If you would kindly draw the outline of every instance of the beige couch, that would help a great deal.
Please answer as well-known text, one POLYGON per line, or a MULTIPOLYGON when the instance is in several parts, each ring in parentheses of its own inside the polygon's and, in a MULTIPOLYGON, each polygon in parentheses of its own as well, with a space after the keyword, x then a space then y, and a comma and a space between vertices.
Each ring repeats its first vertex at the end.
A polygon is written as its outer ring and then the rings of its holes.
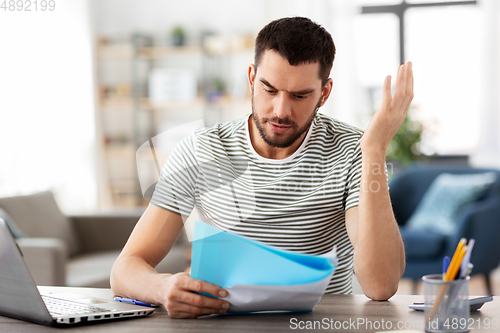
MULTIPOLYGON (((5 219, 13 221, 25 236, 17 239, 33 278, 38 285, 60 285, 84 287, 109 287, 110 269, 129 236, 133 228, 143 213, 143 209, 129 211, 71 216, 65 216, 60 210, 51 192, 42 192, 30 195, 0 198, 0 206, 4 211, 5 219)), ((184 271, 188 265, 187 254, 188 242, 184 231, 170 252, 156 268, 160 272, 177 272, 184 271)))

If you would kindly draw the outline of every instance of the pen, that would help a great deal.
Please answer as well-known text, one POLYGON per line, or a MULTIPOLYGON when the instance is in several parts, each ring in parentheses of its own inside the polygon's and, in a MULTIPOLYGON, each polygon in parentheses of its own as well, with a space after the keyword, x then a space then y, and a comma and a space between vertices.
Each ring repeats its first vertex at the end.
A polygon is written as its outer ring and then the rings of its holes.
MULTIPOLYGON (((449 303, 454 299, 455 299, 457 293, 459 292, 457 288, 456 288, 451 291, 449 296, 448 299, 448 303, 446 306, 446 313, 445 318, 448 318, 448 314, 450 310, 450 308, 449 303)), ((474 265, 472 263, 468 263, 467 266, 467 267, 464 271, 459 274, 462 275, 458 278, 463 279, 467 278, 468 277, 472 271, 474 265)), ((465 260, 465 259, 466 258, 462 259, 465 260)))
POLYGON ((462 279, 465 278, 471 274, 472 270, 474 265, 471 263, 470 262, 467 266, 467 267, 462 277, 461 277, 462 279))
POLYGON ((471 257, 471 253, 475 243, 475 241, 474 239, 470 239, 467 245, 467 252, 466 252, 462 261, 460 272, 458 278, 464 278, 466 275, 467 277, 466 271, 470 262, 471 257))
MULTIPOLYGON (((450 281, 454 279, 458 272, 464 253, 465 255, 465 250, 462 248, 466 245, 467 241, 465 238, 462 238, 459 243, 452 258, 449 266, 443 281, 450 281)), ((440 289, 432 307, 427 317, 427 321, 433 318, 438 308, 441 304, 445 295, 448 291, 450 285, 442 285, 440 289)))
POLYGON ((138 300, 136 300, 120 297, 114 297, 114 300, 120 302, 121 302, 138 305, 150 307, 157 307, 157 305, 143 302, 138 300))
POLYGON ((442 266, 443 279, 444 279, 448 268, 450 263, 450 258, 447 256, 446 255, 443 259, 443 268, 442 266))

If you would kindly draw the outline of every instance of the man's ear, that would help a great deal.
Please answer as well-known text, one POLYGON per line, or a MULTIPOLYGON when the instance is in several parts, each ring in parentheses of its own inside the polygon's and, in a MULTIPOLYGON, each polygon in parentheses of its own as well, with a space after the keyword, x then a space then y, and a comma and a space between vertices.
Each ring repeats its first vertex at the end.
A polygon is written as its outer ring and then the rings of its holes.
POLYGON ((319 106, 323 106, 326 102, 329 97, 331 92, 333 88, 333 79, 329 78, 324 86, 322 90, 321 105, 319 106))
POLYGON ((253 88, 256 71, 254 64, 250 64, 248 70, 248 75, 249 87, 250 91, 253 91, 253 88))

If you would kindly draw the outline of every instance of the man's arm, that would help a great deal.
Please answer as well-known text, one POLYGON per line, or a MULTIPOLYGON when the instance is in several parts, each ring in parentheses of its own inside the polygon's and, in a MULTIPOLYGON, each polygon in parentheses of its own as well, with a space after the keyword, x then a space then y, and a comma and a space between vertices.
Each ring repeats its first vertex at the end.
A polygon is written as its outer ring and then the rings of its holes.
POLYGON ((111 287, 115 295, 136 299, 146 302, 163 305, 172 318, 195 318, 202 315, 225 313, 229 307, 229 302, 222 300, 197 294, 193 292, 202 292, 226 298, 227 293, 224 289, 204 281, 190 278, 187 273, 169 274, 160 274, 153 269, 171 249, 183 228, 183 222, 181 216, 150 204, 134 229, 124 248, 114 264, 111 273, 111 287))
POLYGON ((399 281, 405 269, 405 260, 404 247, 396 220, 393 213, 385 171, 385 158, 388 145, 405 118, 413 96, 413 75, 411 62, 399 68, 395 94, 391 97, 391 85, 389 76, 385 79, 382 104, 370 122, 360 142, 362 154, 362 172, 358 207, 352 208, 346 211, 346 225, 349 236, 355 250, 354 257, 354 270, 366 296, 374 300, 385 300, 394 295, 397 290, 399 281))

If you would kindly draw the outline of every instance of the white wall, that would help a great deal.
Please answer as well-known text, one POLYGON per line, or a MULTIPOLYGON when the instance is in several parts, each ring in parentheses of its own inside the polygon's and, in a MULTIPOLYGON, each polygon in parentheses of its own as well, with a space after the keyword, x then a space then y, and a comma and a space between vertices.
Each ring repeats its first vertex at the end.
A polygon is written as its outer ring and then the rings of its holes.
MULTIPOLYGON (((201 31, 207 30, 225 34, 256 34, 267 22, 280 17, 298 15, 309 17, 326 27, 332 34, 338 51, 332 74, 336 84, 330 100, 323 108, 323 112, 362 127, 359 116, 366 114, 365 102, 360 94, 360 86, 352 41, 354 37, 352 19, 358 11, 354 1, 304 0, 214 0, 210 1, 188 0, 74 0, 70 2, 58 2, 54 12, 0 12, 0 37, 3 46, 0 55, 0 186, 0 195, 22 194, 40 190, 53 189, 64 208, 82 208, 95 206, 97 202, 95 167, 95 140, 92 47, 95 36, 127 38, 132 31, 151 32, 159 39, 166 40, 170 29, 176 25, 186 26, 191 39, 187 42, 197 43, 201 31), (87 7, 90 3, 90 15, 87 7)), ((482 13, 482 68, 479 81, 481 97, 476 101, 480 106, 480 139, 474 152, 474 162, 478 165, 500 165, 499 62, 500 4, 495 0, 481 0, 480 5, 482 13)), ((469 98, 461 95, 454 98, 469 98)))
POLYGON ((198 36, 199 31, 205 29, 217 32, 225 32, 232 31, 236 33, 254 32, 267 20, 265 7, 265 1, 239 1, 221 0, 205 1, 193 0, 175 1, 169 0, 165 1, 159 0, 91 0, 93 11, 93 23, 97 34, 112 36, 123 35, 127 36, 132 31, 147 32, 167 36, 169 31, 176 25, 181 25, 187 29, 189 34, 198 36))
POLYGON ((69 2, 57 1, 55 11, 18 12, 0 11, 0 39, 3 43, 0 58, 0 196, 23 194, 52 189, 64 210, 92 208, 98 202, 94 172, 94 147, 95 143, 93 78, 91 39, 86 0, 73 0, 69 2))
MULTIPOLYGON (((93 0, 94 23, 97 34, 126 38, 133 30, 154 33, 159 40, 166 39, 171 28, 179 24, 187 28, 193 43, 198 41, 200 31, 209 30, 224 34, 255 34, 272 19, 297 15, 310 17, 331 32, 337 47, 337 55, 332 73, 335 83, 331 98, 321 111, 364 129, 373 110, 362 87, 367 84, 374 87, 381 85, 386 74, 396 75, 398 54, 386 45, 359 50, 359 42, 366 44, 366 38, 359 38, 359 6, 392 3, 400 3, 400 0, 313 0, 240 0, 188 1, 134 0, 93 0), (367 68, 360 65, 360 54, 371 59, 367 68)), ((428 130, 424 138, 429 153, 469 153, 475 155, 474 162, 483 165, 495 164, 500 150, 499 135, 500 123, 498 95, 499 85, 498 53, 499 5, 498 0, 481 0, 478 6, 464 6, 474 10, 464 14, 465 22, 474 19, 468 32, 466 23, 461 31, 451 31, 446 38, 446 14, 440 27, 438 22, 432 29, 444 35, 441 47, 457 47, 461 41, 468 44, 460 51, 462 55, 456 59, 451 51, 444 55, 426 42, 427 34, 432 34, 425 21, 440 18, 438 11, 455 12, 458 7, 440 8, 430 17, 428 12, 415 19, 422 22, 422 29, 408 29, 407 34, 411 41, 407 46, 407 53, 414 56, 415 88, 414 111, 427 125, 428 130), (451 88, 447 82, 455 84, 455 88, 451 88), (477 12, 480 17, 478 26, 477 12), (419 30, 423 33, 415 35, 419 30)), ((397 26, 386 31, 395 35, 387 37, 397 48, 397 26)), ((407 13, 407 20, 413 19, 416 13, 407 13)), ((378 44, 382 40, 379 35, 374 37, 378 44)), ((361 34, 368 35, 365 25, 361 34)), ((375 30, 380 34, 382 30, 377 26, 375 30)))
MULTIPOLYGON (((332 35, 339 51, 332 72, 332 77, 343 84, 337 84, 330 99, 321 111, 345 121, 352 122, 358 118, 358 99, 354 97, 352 88, 357 88, 352 76, 353 66, 351 57, 350 22, 345 18, 353 14, 353 5, 345 1, 315 0, 241 0, 237 1, 225 0, 202 1, 198 0, 176 1, 170 0, 90 0, 92 11, 92 21, 95 35, 125 41, 129 38, 132 32, 142 32, 152 34, 158 43, 167 43, 169 31, 175 26, 182 25, 187 31, 189 44, 199 43, 201 31, 208 31, 227 35, 236 34, 249 34, 255 36, 262 27, 274 19, 291 16, 306 16, 324 26, 332 35), (337 80, 337 75, 343 75, 342 79, 337 80)), ((241 68, 241 73, 246 75, 246 65, 241 68)))
POLYGON ((478 102, 480 106, 481 126, 481 131, 479 143, 477 148, 473 155, 473 163, 478 166, 493 167, 500 168, 500 62, 500 2, 496 0, 482 0, 480 4, 482 11, 482 26, 484 33, 481 37, 482 47, 481 79, 478 83, 480 87, 482 98, 478 102))

